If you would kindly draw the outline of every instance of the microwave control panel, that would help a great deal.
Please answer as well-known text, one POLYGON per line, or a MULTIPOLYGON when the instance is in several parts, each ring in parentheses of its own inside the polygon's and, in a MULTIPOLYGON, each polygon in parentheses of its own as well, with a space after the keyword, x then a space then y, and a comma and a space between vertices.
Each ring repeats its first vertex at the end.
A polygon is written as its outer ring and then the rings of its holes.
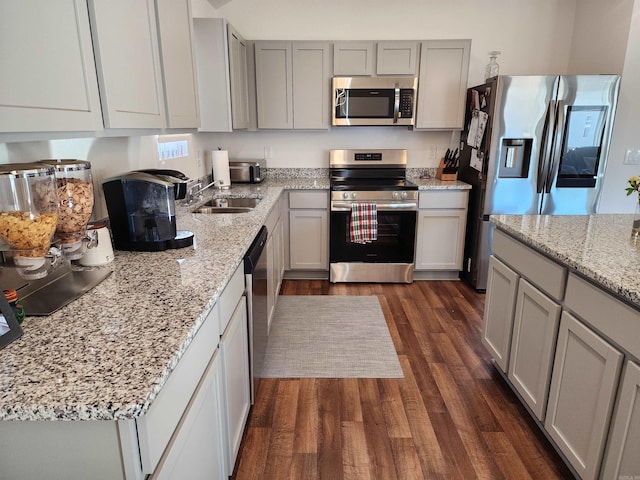
POLYGON ((400 94, 399 117, 404 118, 411 118, 413 115, 413 95, 414 91, 411 89, 401 89, 400 94))

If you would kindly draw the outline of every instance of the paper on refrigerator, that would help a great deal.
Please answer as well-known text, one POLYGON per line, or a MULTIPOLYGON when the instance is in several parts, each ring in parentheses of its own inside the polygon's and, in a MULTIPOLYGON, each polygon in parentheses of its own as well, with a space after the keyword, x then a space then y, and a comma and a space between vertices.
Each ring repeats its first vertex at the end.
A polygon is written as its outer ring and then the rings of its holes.
POLYGON ((479 110, 475 110, 472 115, 472 119, 470 124, 468 137, 467 140, 468 145, 474 148, 478 148, 481 144, 483 139, 488 118, 488 114, 479 110))

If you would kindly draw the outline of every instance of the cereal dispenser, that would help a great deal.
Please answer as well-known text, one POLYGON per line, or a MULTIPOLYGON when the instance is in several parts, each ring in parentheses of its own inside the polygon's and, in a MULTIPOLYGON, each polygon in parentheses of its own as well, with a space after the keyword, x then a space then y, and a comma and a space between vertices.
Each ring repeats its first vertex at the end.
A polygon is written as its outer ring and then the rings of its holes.
POLYGON ((2 247, 12 257, 19 274, 26 279, 36 279, 46 276, 52 264, 49 251, 54 235, 58 218, 58 200, 56 194, 55 171, 53 167, 37 163, 0 164, 0 237, 7 245, 2 247))
POLYGON ((94 204, 94 195, 90 162, 72 159, 53 159, 51 160, 41 160, 40 163, 51 166, 55 169, 56 185, 56 193, 59 204, 59 211, 56 232, 63 254, 68 260, 76 260, 82 257, 86 249, 88 239, 86 233, 87 225, 92 213, 94 204))

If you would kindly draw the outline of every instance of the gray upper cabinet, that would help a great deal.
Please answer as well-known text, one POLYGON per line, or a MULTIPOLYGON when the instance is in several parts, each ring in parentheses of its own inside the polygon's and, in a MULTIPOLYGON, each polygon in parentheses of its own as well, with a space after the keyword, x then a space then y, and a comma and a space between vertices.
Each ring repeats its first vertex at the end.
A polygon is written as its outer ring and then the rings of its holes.
POLYGON ((464 121, 464 108, 466 97, 467 81, 471 40, 434 40, 421 42, 421 46, 416 129, 462 129, 464 121))
POLYGON ((369 76, 373 74, 374 70, 374 62, 375 42, 335 42, 333 46, 334 48, 334 55, 333 76, 359 76, 357 75, 369 76))
POLYGON ((379 75, 417 75, 418 42, 394 42, 378 42, 377 47, 377 56, 376 73, 379 75))
POLYGON ((255 43, 257 127, 261 129, 327 129, 329 124, 330 47, 328 43, 314 42, 259 41, 255 43))
POLYGON ((293 81, 292 56, 292 47, 291 42, 256 42, 255 47, 257 121, 258 128, 273 129, 293 129, 292 85, 293 81))
POLYGON ((106 128, 163 128, 165 124, 162 78, 159 54, 154 0, 88 0, 91 19, 94 51, 96 62, 104 122, 106 128))
POLYGON ((166 108, 167 128, 197 128, 200 124, 198 108, 197 90, 192 32, 193 24, 189 0, 156 0, 159 33, 166 108))
POLYGON ((74 0, 62 0, 54 2, 47 0, 32 0, 27 2, 0 1, 0 29, 5 39, 11 39, 11 45, 4 45, 0 52, 0 132, 91 131, 103 128, 87 6, 86 1, 74 0))
POLYGON ((247 62, 248 58, 247 49, 247 42, 232 25, 228 24, 227 26, 229 57, 229 68, 231 85, 231 103, 232 123, 233 129, 247 129, 249 125, 248 77, 247 72, 247 62))
POLYGON ((249 124, 249 112, 247 69, 247 43, 232 25, 222 18, 194 18, 194 31, 199 101, 201 122, 199 130, 207 132, 230 132, 235 129, 247 129, 249 124))

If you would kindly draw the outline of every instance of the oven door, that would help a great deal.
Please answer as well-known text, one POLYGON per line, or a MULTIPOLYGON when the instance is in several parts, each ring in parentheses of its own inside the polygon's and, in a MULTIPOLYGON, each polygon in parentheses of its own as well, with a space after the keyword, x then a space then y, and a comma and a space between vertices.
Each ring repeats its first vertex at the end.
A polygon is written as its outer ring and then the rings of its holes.
POLYGON ((364 244, 350 242, 350 233, 351 211, 337 210, 332 210, 330 214, 330 263, 348 262, 353 263, 402 263, 413 264, 414 256, 417 212, 413 210, 393 209, 385 209, 377 208, 377 240, 364 244))

